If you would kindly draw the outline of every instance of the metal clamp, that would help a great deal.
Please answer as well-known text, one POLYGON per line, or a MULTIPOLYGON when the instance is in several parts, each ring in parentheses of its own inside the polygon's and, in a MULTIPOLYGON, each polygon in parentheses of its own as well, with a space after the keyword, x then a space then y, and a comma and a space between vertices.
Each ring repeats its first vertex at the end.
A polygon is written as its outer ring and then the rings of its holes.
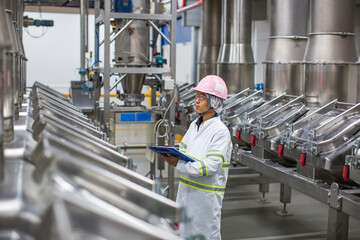
POLYGON ((302 153, 309 153, 314 155, 318 155, 317 147, 313 146, 313 141, 315 134, 314 130, 311 130, 309 134, 309 138, 308 141, 303 143, 302 146, 302 153))
POLYGON ((247 124, 249 120, 249 116, 248 113, 245 113, 242 117, 242 119, 240 127, 242 131, 242 132, 247 133, 249 133, 249 129, 251 129, 245 125, 247 124))
POLYGON ((358 152, 358 151, 360 147, 360 139, 357 139, 353 145, 352 144, 351 155, 347 155, 345 158, 345 165, 347 165, 352 169, 359 169, 360 167, 360 158, 359 160, 357 156, 358 152))
POLYGON ((339 185, 335 182, 331 184, 331 188, 329 193, 328 194, 328 204, 333 208, 340 210, 342 209, 342 198, 343 197, 339 196, 339 185))
POLYGON ((285 147, 289 149, 290 148, 295 148, 295 144, 294 141, 291 140, 291 135, 293 132, 293 126, 292 124, 288 124, 286 130, 285 136, 282 136, 280 140, 280 144, 285 146, 285 147))
POLYGON ((261 118, 257 119, 256 124, 256 129, 255 127, 254 132, 255 136, 261 139, 264 139, 265 137, 265 135, 263 131, 262 130, 262 126, 263 120, 264 119, 261 118))

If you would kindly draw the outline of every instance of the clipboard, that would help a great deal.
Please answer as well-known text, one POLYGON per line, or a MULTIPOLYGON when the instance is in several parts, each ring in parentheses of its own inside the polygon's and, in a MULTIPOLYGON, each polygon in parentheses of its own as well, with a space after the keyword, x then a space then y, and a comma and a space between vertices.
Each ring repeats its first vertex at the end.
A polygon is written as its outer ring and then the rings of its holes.
POLYGON ((191 162, 195 162, 195 160, 181 152, 175 148, 174 147, 170 147, 154 146, 150 146, 149 149, 159 154, 165 155, 170 154, 183 160, 191 162))

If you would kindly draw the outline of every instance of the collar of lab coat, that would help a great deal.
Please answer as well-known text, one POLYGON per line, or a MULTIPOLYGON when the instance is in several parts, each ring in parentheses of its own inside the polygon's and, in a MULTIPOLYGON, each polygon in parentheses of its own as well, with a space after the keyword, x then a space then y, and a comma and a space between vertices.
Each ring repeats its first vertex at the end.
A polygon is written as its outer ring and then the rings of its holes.
POLYGON ((210 124, 218 118, 219 118, 218 114, 216 112, 215 114, 212 118, 207 120, 207 121, 204 122, 204 124, 201 124, 203 122, 199 119, 203 117, 201 116, 196 119, 196 123, 195 126, 198 132, 200 130, 200 126, 202 125, 204 127, 208 125, 209 124, 210 124))

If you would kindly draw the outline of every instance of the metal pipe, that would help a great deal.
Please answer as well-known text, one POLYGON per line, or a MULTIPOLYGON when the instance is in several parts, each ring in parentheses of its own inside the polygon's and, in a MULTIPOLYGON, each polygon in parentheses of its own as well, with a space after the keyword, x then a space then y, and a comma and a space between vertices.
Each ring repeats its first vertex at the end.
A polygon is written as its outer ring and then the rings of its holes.
POLYGON ((150 20, 147 20, 148 23, 160 34, 169 45, 171 45, 171 42, 163 32, 150 20))
POLYGON ((4 94, 3 124, 4 130, 4 141, 11 141, 14 136, 14 129, 13 127, 14 115, 16 115, 16 111, 15 106, 17 107, 17 102, 15 105, 15 98, 17 98, 17 95, 15 95, 15 91, 17 80, 17 76, 16 71, 17 73, 16 61, 17 55, 19 51, 14 26, 12 22, 12 10, 6 10, 6 17, 7 29, 8 29, 11 42, 11 47, 8 49, 6 57, 6 75, 4 79, 5 83, 6 90, 4 94))
POLYGON ((125 78, 127 74, 122 75, 116 82, 115 82, 113 86, 110 87, 110 92, 125 78))
MULTIPOLYGON (((11 41, 6 14, 5 12, 4 1, 1 1, 0 4, 0 82, 0 139, 0 182, 2 182, 4 177, 4 162, 3 147, 4 135, 5 137, 4 130, 4 110, 6 107, 5 103, 7 102, 11 94, 5 94, 10 90, 7 87, 6 67, 7 59, 6 53, 11 47, 11 41)), ((10 102, 10 107, 12 104, 10 102)))
POLYGON ((178 14, 183 13, 185 12, 201 6, 204 3, 202 2, 204 1, 200 0, 196 2, 192 4, 191 4, 179 9, 177 9, 176 13, 178 14))
POLYGON ((337 99, 342 102, 348 102, 355 103, 360 93, 360 89, 358 86, 358 67, 356 62, 358 58, 356 50, 354 31, 354 14, 355 4, 354 0, 341 1, 337 0, 311 0, 310 4, 311 26, 311 32, 309 35, 304 58, 305 76, 304 87, 306 103, 310 106, 320 106, 334 99, 337 99))
MULTIPOLYGON (((132 24, 134 20, 131 20, 129 21, 118 31, 110 42, 110 44, 114 41, 115 41, 117 37, 121 34, 132 24)), ((104 40, 100 43, 100 47, 104 42, 105 40, 104 40)), ((111 36, 113 33, 113 32, 109 35, 111 36)))
POLYGON ((307 40, 307 30, 309 11, 309 0, 300 0, 296 1, 290 0, 271 0, 271 19, 269 43, 266 57, 264 63, 264 94, 266 99, 271 99, 285 92, 292 95, 299 95, 303 94, 303 83, 304 79, 302 60, 304 56, 307 40))
POLYGON ((87 42, 87 25, 86 20, 87 22, 86 6, 87 0, 81 0, 80 5, 80 32, 81 36, 80 41, 80 52, 81 50, 80 57, 80 70, 79 72, 81 76, 81 81, 85 81, 86 77, 85 61, 85 57, 87 45, 86 40, 87 42))
POLYGON ((199 76, 199 80, 207 75, 216 75, 216 67, 215 63, 217 60, 218 55, 221 44, 221 21, 218 20, 221 19, 221 0, 206 0, 202 5, 202 42, 200 54, 198 60, 199 76))
POLYGON ((233 94, 245 88, 253 88, 254 84, 254 62, 251 44, 251 31, 252 27, 251 4, 252 0, 222 0, 222 21, 221 46, 218 57, 217 64, 217 74, 224 79, 227 84, 228 90, 228 94, 233 94))

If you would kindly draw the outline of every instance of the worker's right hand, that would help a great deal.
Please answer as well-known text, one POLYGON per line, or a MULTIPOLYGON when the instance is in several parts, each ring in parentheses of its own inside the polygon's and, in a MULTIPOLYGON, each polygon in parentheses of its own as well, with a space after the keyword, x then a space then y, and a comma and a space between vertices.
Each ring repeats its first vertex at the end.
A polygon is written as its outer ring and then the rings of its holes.
POLYGON ((162 158, 171 165, 175 167, 176 167, 179 160, 178 158, 170 154, 167 154, 167 156, 165 155, 161 155, 162 158))

